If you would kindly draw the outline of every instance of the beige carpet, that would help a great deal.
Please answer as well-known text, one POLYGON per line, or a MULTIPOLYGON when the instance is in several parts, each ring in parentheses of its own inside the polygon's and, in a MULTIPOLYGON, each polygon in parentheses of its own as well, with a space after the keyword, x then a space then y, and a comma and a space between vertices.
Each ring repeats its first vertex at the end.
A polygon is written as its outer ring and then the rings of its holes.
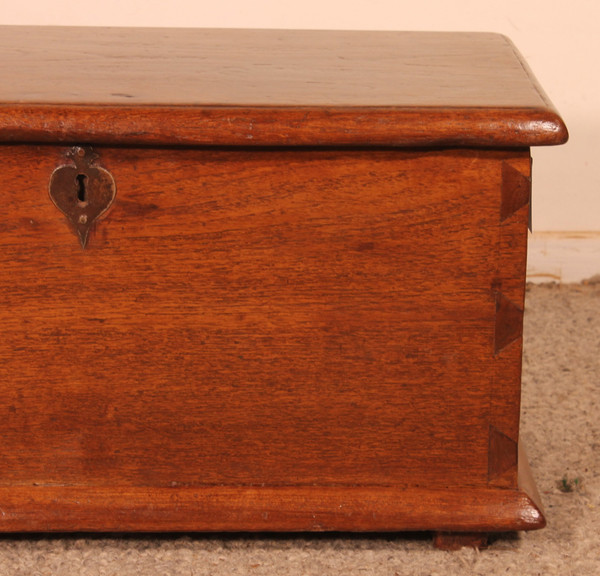
POLYGON ((527 447, 535 477, 546 507, 549 526, 544 530, 523 534, 511 534, 495 539, 486 551, 464 550, 452 553, 434 550, 429 539, 422 535, 264 537, 260 536, 100 537, 0 537, 0 576, 50 576, 83 575, 123 576, 280 575, 350 576, 359 575, 492 575, 600 575, 600 420, 598 411, 600 391, 600 283, 590 282, 582 285, 562 286, 545 285, 529 287, 527 298, 523 390, 522 435, 527 447))

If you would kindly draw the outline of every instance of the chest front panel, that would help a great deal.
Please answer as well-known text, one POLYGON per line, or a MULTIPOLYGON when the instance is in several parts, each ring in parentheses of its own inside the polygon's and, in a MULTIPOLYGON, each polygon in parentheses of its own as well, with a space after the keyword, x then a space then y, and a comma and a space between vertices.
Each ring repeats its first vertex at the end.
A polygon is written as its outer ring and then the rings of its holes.
POLYGON ((517 440, 521 333, 498 325, 498 310, 522 308, 528 197, 517 191, 529 177, 529 153, 473 150, 157 149, 96 148, 97 163, 112 174, 117 189, 114 202, 92 227, 84 249, 72 223, 53 203, 48 192, 51 173, 66 162, 67 147, 22 145, 0 147, 4 175, 0 237, 1 298, 0 387, 2 485, 126 486, 130 487, 287 485, 292 486, 487 486, 505 473, 504 485, 516 487, 516 456, 499 472, 489 457, 491 440, 517 440))

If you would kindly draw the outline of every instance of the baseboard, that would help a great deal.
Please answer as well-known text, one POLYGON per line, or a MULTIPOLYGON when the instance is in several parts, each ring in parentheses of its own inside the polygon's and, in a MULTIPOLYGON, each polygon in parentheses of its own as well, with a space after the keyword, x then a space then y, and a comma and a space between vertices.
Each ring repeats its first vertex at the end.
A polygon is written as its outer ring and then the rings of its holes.
POLYGON ((600 231, 592 231, 588 232, 536 232, 530 235, 529 241, 527 275, 527 280, 531 282, 546 282, 575 283, 592 279, 600 281, 600 231))

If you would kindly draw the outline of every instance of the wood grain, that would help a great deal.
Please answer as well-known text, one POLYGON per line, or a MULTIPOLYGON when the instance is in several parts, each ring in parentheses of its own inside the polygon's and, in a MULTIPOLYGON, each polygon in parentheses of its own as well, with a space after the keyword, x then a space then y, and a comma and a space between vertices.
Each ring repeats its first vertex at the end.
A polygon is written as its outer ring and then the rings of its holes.
POLYGON ((103 144, 156 145, 391 145, 520 146, 559 144, 567 140, 567 129, 510 41, 501 35, 469 33, 338 32, 310 31, 0 27, 2 78, 0 93, 0 141, 71 142, 103 144))
POLYGON ((514 482, 507 492, 488 487, 489 425, 493 413, 519 422, 512 395, 494 395, 496 298, 500 261, 507 233, 521 235, 527 224, 501 229, 503 163, 528 161, 528 151, 260 150, 98 148, 99 164, 112 173, 118 190, 113 206, 93 230, 84 251, 72 226, 48 197, 49 178, 56 166, 63 165, 68 148, 20 145, 0 147, 6 182, 1 195, 6 212, 0 228, 0 326, 0 416, 3 422, 0 485, 5 493, 19 487, 12 512, 0 520, 5 530, 36 529, 52 509, 51 529, 317 529, 309 510, 323 510, 325 529, 516 529, 528 525, 515 510, 530 510, 514 482), (478 512, 449 507, 446 521, 431 511, 453 497, 453 489, 470 493, 478 512), (362 487, 349 501, 355 508, 371 489, 374 508, 343 519, 335 510, 353 487, 362 487), (257 515, 272 495, 284 511, 261 522, 257 515), (77 512, 58 512, 68 494, 77 494, 77 512), (139 515, 133 511, 145 499, 163 513, 139 515), (203 513, 185 518, 183 511, 196 499, 203 513), (113 511, 103 521, 96 517, 94 501, 113 511), (410 521, 407 511, 426 495, 428 499, 410 521), (501 518, 488 510, 504 506, 501 518), (401 500, 390 507, 391 494, 401 500), (178 501, 169 513, 167 501, 178 501))
POLYGON ((327 486, 173 486, 169 487, 59 486, 46 485, 0 487, 1 514, 0 527, 3 531, 146 531, 150 532, 165 531, 348 531, 433 530, 437 532, 436 546, 444 547, 479 544, 488 532, 538 529, 545 526, 539 500, 524 453, 520 447, 519 468, 519 486, 517 490, 468 487, 449 487, 439 490, 422 487, 354 486, 343 487, 327 486))
POLYGON ((531 187, 530 145, 560 144, 568 138, 564 124, 508 39, 494 34, 85 29, 1 27, 0 160, 3 170, 0 229, 0 416, 0 531, 381 530, 434 530, 442 548, 482 542, 484 532, 540 528, 546 523, 518 441, 525 262, 531 187), (102 175, 112 185, 117 196, 99 212, 84 243, 77 225, 86 201, 74 179, 102 175), (73 166, 72 146, 81 147, 92 164, 73 166), (73 206, 70 220, 56 206, 73 206), (57 167, 62 178, 50 185, 57 167))
POLYGON ((498 267, 494 287, 496 295, 496 313, 494 347, 495 372, 490 401, 490 450, 488 464, 490 486, 513 488, 518 483, 518 466, 517 462, 521 384, 523 314, 524 309, 527 243, 527 227, 529 222, 531 187, 531 159, 524 156, 507 159, 502 164, 501 206, 500 213, 498 267))
POLYGON ((217 486, 164 488, 160 487, 116 487, 44 486, 30 487, 16 486, 10 488, 0 487, 3 514, 0 518, 0 528, 4 531, 87 531, 149 532, 166 531, 259 531, 263 532, 334 531, 419 531, 424 530, 498 532, 541 528, 544 524, 543 518, 526 492, 512 490, 471 488, 436 490, 424 488, 395 488, 383 486, 330 487, 326 486, 217 486))

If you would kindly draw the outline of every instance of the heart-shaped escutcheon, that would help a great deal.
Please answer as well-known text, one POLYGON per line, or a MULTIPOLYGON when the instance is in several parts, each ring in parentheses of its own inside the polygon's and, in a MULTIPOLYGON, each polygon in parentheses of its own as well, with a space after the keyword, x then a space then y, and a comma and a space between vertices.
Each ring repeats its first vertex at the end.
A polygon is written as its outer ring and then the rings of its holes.
POLYGON ((88 147, 77 147, 71 149, 66 155, 72 159, 74 163, 60 166, 55 169, 50 178, 49 191, 50 197, 59 210, 65 214, 78 235, 81 245, 85 248, 91 227, 109 208, 115 199, 116 187, 114 179, 108 171, 94 164, 98 156, 88 147))

